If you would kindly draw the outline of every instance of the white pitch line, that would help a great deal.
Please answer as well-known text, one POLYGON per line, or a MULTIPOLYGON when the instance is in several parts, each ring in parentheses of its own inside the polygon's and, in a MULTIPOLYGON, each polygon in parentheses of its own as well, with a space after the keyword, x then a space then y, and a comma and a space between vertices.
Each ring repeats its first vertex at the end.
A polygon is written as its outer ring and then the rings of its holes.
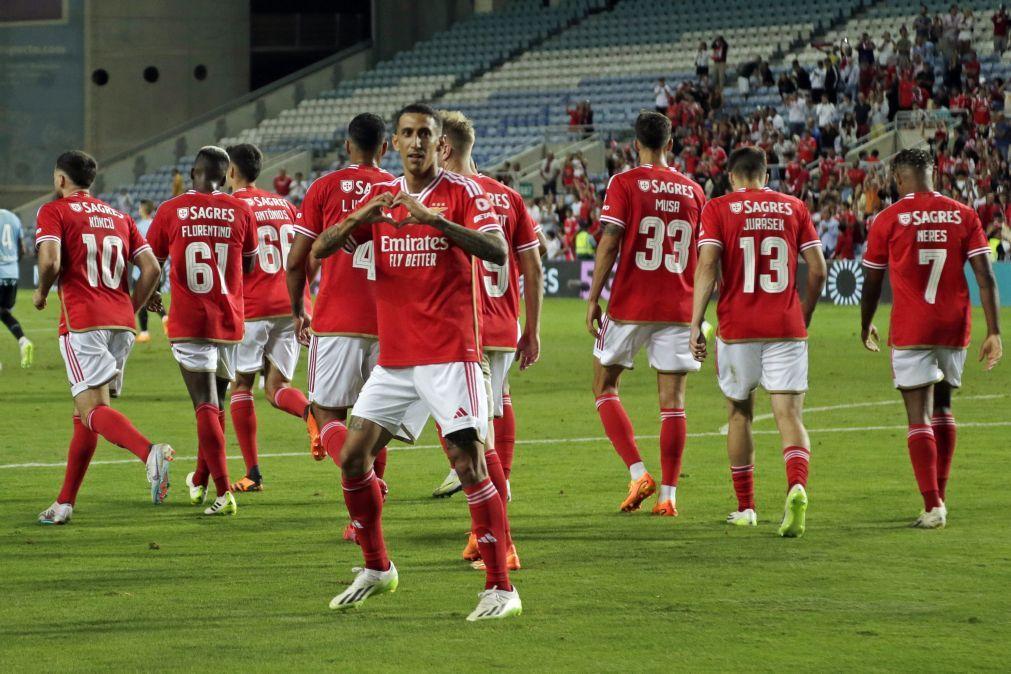
MULTIPOLYGON (((605 436, 587 436, 571 438, 553 438, 516 441, 516 445, 548 445, 593 442, 609 442, 605 436)), ((887 426, 839 427, 835 428, 809 429, 809 434, 907 430, 907 425, 887 426)), ((41 468, 63 468, 66 462, 50 463, 31 462, 15 464, 0 464, 0 469, 41 468)), ((997 422, 958 422, 958 428, 976 428, 1007 427, 1011 426, 1011 420, 997 422)), ((310 457, 308 450, 299 452, 271 453, 258 454, 262 458, 310 457)), ((441 448, 440 444, 410 445, 389 447, 389 451, 404 451, 441 448)), ((138 463, 138 459, 122 459, 120 460, 103 460, 91 461, 89 465, 109 465, 138 463)), ((717 437, 725 435, 719 432, 688 433, 688 438, 717 437)), ((778 429, 752 431, 757 435, 777 435, 778 429)), ((638 440, 658 439, 660 435, 636 435, 638 440)), ((195 456, 177 456, 175 460, 184 461, 196 460, 195 456)), ((242 456, 230 456, 229 460, 236 461, 241 460, 242 456)))
MULTIPOLYGON (((849 403, 825 406, 807 407, 803 409, 804 415, 815 412, 830 411, 868 407, 883 406, 902 403, 901 396, 887 400, 870 402, 849 403)), ((959 397, 958 400, 983 400, 1001 398, 1006 397, 1005 394, 983 394, 985 395, 965 396, 959 397)), ((773 419, 774 415, 770 413, 754 416, 752 423, 773 419)), ((720 427, 720 434, 725 435, 728 433, 728 424, 725 424, 720 427)))

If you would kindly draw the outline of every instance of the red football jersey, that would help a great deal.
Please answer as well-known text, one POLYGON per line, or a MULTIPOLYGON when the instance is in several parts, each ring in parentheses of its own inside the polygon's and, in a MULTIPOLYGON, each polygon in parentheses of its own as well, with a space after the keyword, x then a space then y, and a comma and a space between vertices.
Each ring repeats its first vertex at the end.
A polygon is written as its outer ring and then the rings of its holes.
POLYGON ((126 271, 127 264, 143 251, 150 249, 131 217, 113 208, 86 192, 82 191, 43 205, 37 215, 36 247, 47 240, 60 244, 61 260, 58 291, 62 305, 59 326, 59 334, 100 329, 135 329, 135 318, 126 271))
POLYGON ((705 201, 704 192, 698 184, 670 167, 643 165, 612 176, 608 186, 600 220, 602 224, 620 226, 624 232, 620 255, 612 282, 607 311, 609 317, 618 322, 687 324, 691 321, 696 253, 693 238, 705 201))
MULTIPOLYGON (((372 241, 366 241, 352 253, 340 251, 322 260, 321 277, 311 324, 312 330, 316 335, 343 335, 376 337, 378 333, 374 287, 375 271, 372 241)), ((311 184, 303 201, 300 218, 295 227, 296 232, 314 240, 327 228, 342 221, 360 205, 362 198, 374 183, 394 180, 391 174, 375 166, 353 164, 321 177, 311 184)))
POLYGON ((719 336, 724 342, 788 340, 805 339, 807 335, 801 304, 796 288, 796 272, 799 253, 821 244, 805 204, 798 198, 766 189, 739 190, 710 201, 703 210, 698 240, 699 246, 714 245, 721 249, 722 278, 717 310, 719 336))
POLYGON ((958 348, 967 346, 970 340, 971 314, 968 286, 963 269, 968 258, 977 255, 990 255, 990 249, 977 214, 969 207, 935 192, 908 194, 875 217, 870 230, 863 264, 870 269, 889 269, 893 297, 889 343, 896 348, 913 348, 937 346, 958 348))
MULTIPOLYGON (((450 362, 477 362, 481 356, 481 321, 476 270, 470 255, 454 244, 441 232, 427 225, 411 224, 398 228, 384 222, 359 227, 348 242, 351 249, 369 240, 373 240, 376 277, 375 289, 380 347, 379 364, 385 367, 403 367, 450 362)), ((480 186, 475 181, 439 168, 437 178, 415 198, 431 209, 438 209, 447 220, 467 228, 484 232, 501 232, 498 217, 480 186)), ((383 192, 394 194, 407 189, 403 177, 393 181, 375 184, 363 198, 367 200, 383 192)), ((399 206, 390 210, 390 217, 399 221, 408 217, 406 208, 399 206)))
POLYGON ((504 267, 487 261, 479 261, 482 293, 483 347, 490 350, 515 350, 518 342, 519 294, 519 253, 539 247, 537 228, 518 192, 487 176, 479 174, 473 178, 484 191, 496 212, 509 248, 509 259, 504 267))
POLYGON ((160 204, 148 232, 148 238, 155 255, 160 259, 171 258, 170 273, 171 300, 167 335, 171 341, 239 342, 244 334, 244 314, 242 257, 257 255, 256 221, 250 206, 243 200, 217 191, 207 194, 191 190, 160 204))

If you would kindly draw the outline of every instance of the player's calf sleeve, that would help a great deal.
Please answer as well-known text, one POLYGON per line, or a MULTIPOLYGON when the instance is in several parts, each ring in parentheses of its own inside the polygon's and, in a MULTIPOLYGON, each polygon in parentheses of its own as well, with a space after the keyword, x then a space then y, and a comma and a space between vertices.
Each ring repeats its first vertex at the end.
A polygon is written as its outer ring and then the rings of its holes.
POLYGON ((214 482, 218 496, 221 496, 230 490, 230 483, 228 475, 225 448, 225 440, 221 423, 219 419, 219 407, 208 403, 196 407, 197 432, 200 451, 205 461, 211 478, 214 482))
POLYGON ((230 412, 238 443, 245 462, 247 474, 258 466, 257 425, 254 400, 252 393, 247 391, 237 391, 232 393, 230 400, 230 412))
POLYGON ((687 425, 685 412, 683 408, 667 408, 661 409, 660 450, 661 469, 662 471, 661 484, 667 486, 677 486, 682 464, 682 460, 687 438, 687 425))
POLYGON ((374 470, 359 478, 351 478, 346 475, 342 476, 342 488, 344 499, 352 524, 356 531, 356 539, 362 550, 366 568, 383 571, 388 570, 390 565, 382 532, 381 520, 382 508, 382 493, 374 470))
POLYGON ((373 468, 377 477, 382 480, 384 478, 387 462, 387 447, 383 447, 377 454, 374 459, 373 468))
POLYGON ((347 428, 343 421, 339 420, 334 420, 325 424, 320 431, 320 440, 325 450, 334 462, 337 467, 341 468, 341 451, 347 435, 347 428))
POLYGON ((486 589, 496 588, 507 590, 512 589, 509 581, 507 565, 507 539, 505 511, 497 491, 489 478, 476 485, 464 487, 472 520, 471 531, 476 537, 481 556, 486 566, 486 589))
POLYGON ((806 487, 809 472, 810 450, 801 446, 789 446, 783 449, 783 455, 786 469, 788 489, 793 487, 796 484, 806 487))
POLYGON ((932 418, 932 427, 935 439, 937 451, 937 481, 940 498, 943 502, 946 498, 946 486, 949 478, 952 461, 957 441, 957 425, 951 413, 935 413, 932 418))
POLYGON ((308 401, 305 395, 301 390, 290 386, 286 386, 277 390, 274 397, 274 403, 277 408, 299 418, 303 418, 308 401))
POLYGON ((910 425, 907 440, 908 450, 914 473, 920 492, 923 497, 925 510, 930 510, 942 504, 939 494, 937 464, 937 447, 932 427, 928 425, 910 425))
POLYGON ((78 416, 74 414, 73 421, 73 434, 69 448, 64 480, 61 490, 57 498, 57 502, 75 505, 76 497, 96 448, 99 435, 86 427, 78 416))
POLYGON ((494 420, 494 427, 496 442, 496 451, 499 456, 506 479, 510 478, 513 461, 516 432, 516 422, 510 395, 503 396, 503 416, 494 420))
POLYGON ((19 340, 25 336, 22 328, 16 318, 8 310, 4 310, 0 312, 0 319, 13 335, 15 339, 19 340))
POLYGON ((743 466, 731 466, 732 480, 735 493, 738 503, 738 511, 743 511, 749 509, 755 509, 754 492, 754 465, 750 464, 743 466))
POLYGON ((627 466, 631 466, 642 461, 635 442, 634 431, 630 420, 617 395, 611 394, 606 394, 596 398, 596 406, 606 434, 610 440, 616 451, 627 466))
POLYGON ((503 510, 505 517, 505 527, 507 535, 506 541, 507 546, 512 543, 507 511, 508 507, 508 491, 507 482, 502 464, 499 456, 497 450, 493 449, 485 451, 485 458, 489 478, 494 486, 502 502, 503 510))
POLYGON ((92 409, 86 420, 86 424, 90 430, 94 431, 111 443, 132 452, 142 461, 146 461, 150 452, 151 442, 138 431, 126 416, 110 407, 105 405, 99 405, 92 409))

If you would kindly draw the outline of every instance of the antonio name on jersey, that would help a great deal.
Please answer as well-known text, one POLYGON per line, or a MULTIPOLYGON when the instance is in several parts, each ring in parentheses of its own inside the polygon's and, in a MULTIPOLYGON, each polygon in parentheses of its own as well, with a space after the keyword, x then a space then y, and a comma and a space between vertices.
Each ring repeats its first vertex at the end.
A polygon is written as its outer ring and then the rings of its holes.
POLYGON ((256 220, 269 222, 282 221, 291 221, 291 215, 289 211, 290 202, 280 197, 259 196, 254 196, 250 197, 241 197, 252 208, 256 220))
POLYGON ((902 226, 928 224, 962 224, 962 216, 960 212, 956 210, 916 210, 898 214, 898 221, 902 226))
MULTIPOLYGON (((231 208, 189 206, 176 208, 178 220, 183 220, 194 219, 192 220, 206 219, 233 222, 235 221, 235 211, 231 208)), ((226 234, 224 236, 230 236, 226 234)))

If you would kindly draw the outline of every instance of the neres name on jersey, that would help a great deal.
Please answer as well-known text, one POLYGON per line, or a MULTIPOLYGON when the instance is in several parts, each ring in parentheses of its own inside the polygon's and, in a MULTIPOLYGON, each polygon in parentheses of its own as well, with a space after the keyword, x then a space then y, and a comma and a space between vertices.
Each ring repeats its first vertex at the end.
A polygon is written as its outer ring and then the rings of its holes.
MULTIPOLYGON (((204 237, 214 237, 230 239, 232 230, 230 226, 206 225, 195 224, 197 225, 186 225, 182 226, 181 231, 182 236, 187 238, 204 237)), ((227 209, 230 213, 232 209, 227 209)), ((215 210, 223 210, 221 209, 212 209, 215 210)))
POLYGON ((948 241, 947 230, 943 229, 925 229, 917 231, 917 243, 944 243, 948 241))

